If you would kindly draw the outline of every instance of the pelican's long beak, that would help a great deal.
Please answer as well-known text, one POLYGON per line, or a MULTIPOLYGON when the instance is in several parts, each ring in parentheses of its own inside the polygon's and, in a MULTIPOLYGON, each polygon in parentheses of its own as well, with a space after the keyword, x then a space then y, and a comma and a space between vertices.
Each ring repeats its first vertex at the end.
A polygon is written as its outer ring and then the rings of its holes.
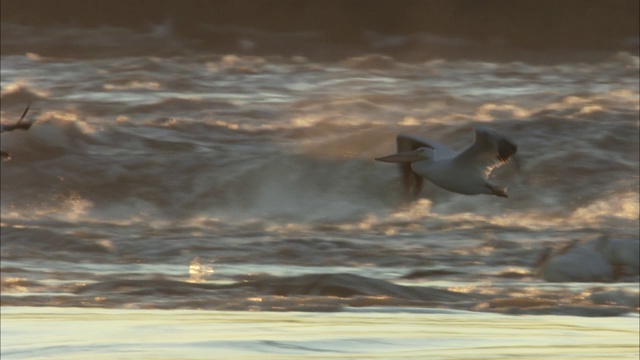
POLYGON ((428 159, 424 155, 422 149, 417 149, 412 151, 402 152, 374 159, 377 161, 392 163, 402 163, 418 161, 428 159))

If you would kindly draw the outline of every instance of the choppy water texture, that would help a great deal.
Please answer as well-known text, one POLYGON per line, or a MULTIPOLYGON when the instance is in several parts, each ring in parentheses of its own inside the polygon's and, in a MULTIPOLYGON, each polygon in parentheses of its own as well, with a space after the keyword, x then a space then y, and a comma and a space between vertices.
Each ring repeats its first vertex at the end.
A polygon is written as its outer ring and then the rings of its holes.
MULTIPOLYGON (((601 316, 638 315, 638 193, 639 179, 638 82, 639 60, 637 53, 618 51, 591 53, 586 61, 561 59, 528 61, 477 60, 465 58, 400 59, 375 52, 381 44, 373 41, 367 52, 330 61, 319 57, 262 55, 251 51, 261 44, 249 32, 238 30, 238 52, 211 53, 189 47, 189 40, 174 37, 166 24, 149 33, 122 28, 100 28, 80 33, 66 28, 41 29, 2 23, 2 43, 13 50, 2 54, 2 123, 15 122, 28 102, 32 104, 28 118, 38 121, 28 132, 16 131, 2 134, 2 148, 14 158, 2 163, 2 306, 242 311, 246 310, 328 312, 366 308, 381 320, 401 309, 438 309, 505 314, 601 316), (473 125, 483 124, 510 136, 519 146, 517 157, 494 174, 494 182, 508 186, 510 198, 457 195, 428 185, 421 200, 404 206, 398 169, 371 159, 393 152, 397 132, 423 135, 461 149, 473 140, 473 125)), ((280 45, 308 40, 305 35, 270 34, 280 45)), ((412 339, 397 340, 414 350, 412 339)), ((300 347, 324 348, 313 341, 300 347)))

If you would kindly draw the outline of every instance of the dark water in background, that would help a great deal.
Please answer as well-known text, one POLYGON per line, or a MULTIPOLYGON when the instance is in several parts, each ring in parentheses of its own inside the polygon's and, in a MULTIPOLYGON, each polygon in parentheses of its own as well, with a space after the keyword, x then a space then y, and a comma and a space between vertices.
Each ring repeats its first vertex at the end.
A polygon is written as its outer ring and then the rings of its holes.
POLYGON ((36 125, 29 131, 2 134, 2 149, 11 152, 14 160, 2 163, 2 305, 185 309, 334 311, 350 307, 433 307, 508 313, 597 315, 616 315, 638 312, 638 71, 637 2, 568 2, 560 9, 555 2, 520 2, 521 6, 494 8, 502 2, 407 2, 405 6, 374 3, 364 12, 362 3, 250 2, 257 7, 218 2, 147 3, 130 9, 118 3, 2 1, 2 123, 14 122, 30 100, 36 125), (371 160, 393 151, 395 134, 401 131, 428 136, 461 149, 472 140, 475 123, 483 123, 510 136, 520 145, 517 158, 496 173, 496 182, 509 186, 510 199, 456 195, 428 186, 423 200, 402 208, 399 178, 395 168, 371 160), (545 271, 533 268, 547 248, 559 250, 574 239, 586 242, 561 254, 568 256, 545 271))
POLYGON ((410 0, 398 1, 332 0, 319 2, 287 0, 161 1, 98 1, 64 0, 45 2, 34 0, 6 0, 1 3, 3 24, 11 23, 25 25, 24 33, 11 32, 3 35, 2 54, 22 54, 28 41, 36 41, 26 35, 30 32, 42 35, 36 47, 40 55, 110 57, 118 54, 173 55, 194 50, 207 52, 261 55, 304 56, 316 59, 337 60, 364 53, 382 53, 401 60, 421 60, 453 56, 469 58, 539 61, 602 58, 598 51, 623 51, 638 53, 638 21, 639 3, 633 0, 598 1, 592 0, 535 1, 473 0, 429 1, 410 0), (122 32, 105 33, 106 28, 132 30, 138 35, 133 37, 122 32), (54 34, 48 30, 55 26, 67 28, 67 33, 54 34), (143 33, 147 33, 147 41, 139 41, 143 33))

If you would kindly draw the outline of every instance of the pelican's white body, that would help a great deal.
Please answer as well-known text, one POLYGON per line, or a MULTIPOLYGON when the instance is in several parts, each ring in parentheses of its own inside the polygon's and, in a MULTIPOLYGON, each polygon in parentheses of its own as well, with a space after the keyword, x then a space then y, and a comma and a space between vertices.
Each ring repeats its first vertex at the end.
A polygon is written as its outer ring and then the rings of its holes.
POLYGON ((440 160, 424 160, 411 163, 411 167, 414 172, 438 186, 446 190, 466 195, 493 194, 493 184, 489 183, 484 177, 484 169, 479 169, 472 167, 462 168, 456 165, 455 159, 444 159, 440 160))

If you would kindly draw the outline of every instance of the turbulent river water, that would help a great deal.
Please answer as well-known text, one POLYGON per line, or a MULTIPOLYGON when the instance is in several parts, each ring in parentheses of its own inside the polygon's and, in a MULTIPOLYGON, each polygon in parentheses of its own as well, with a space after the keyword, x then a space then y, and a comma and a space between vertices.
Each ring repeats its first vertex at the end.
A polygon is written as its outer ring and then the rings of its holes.
MULTIPOLYGON (((128 347, 121 336, 103 351, 98 343, 71 343, 56 351, 66 341, 48 337, 51 347, 34 348, 21 334, 40 331, 45 312, 78 337, 88 325, 118 327, 115 317, 160 336, 184 330, 183 325, 221 321, 234 330, 218 342, 208 342, 196 328, 173 348, 175 358, 203 357, 207 348, 225 349, 218 356, 293 356, 327 351, 327 357, 370 356, 406 348, 406 357, 445 353, 458 345, 448 342, 420 343, 418 333, 448 331, 463 337, 484 332, 483 323, 530 328, 524 332, 536 338, 538 329, 559 322, 583 324, 586 334, 601 325, 587 317, 615 316, 601 339, 616 338, 621 331, 629 335, 616 345, 621 354, 637 354, 639 133, 638 128, 638 55, 627 52, 602 53, 585 61, 511 61, 446 58, 404 61, 376 51, 330 60, 294 55, 259 55, 250 51, 259 44, 242 30, 236 53, 216 53, 189 49, 162 26, 149 33, 111 27, 77 33, 67 28, 41 29, 2 23, 2 42, 22 49, 2 56, 2 124, 11 124, 31 102, 26 119, 36 121, 29 131, 4 132, 1 145, 13 158, 2 162, 1 189, 3 354, 26 358, 61 356, 77 345, 108 358, 128 347), (420 201, 403 203, 400 175, 395 167, 372 160, 395 151, 396 133, 418 134, 461 149, 473 141, 473 126, 480 124, 510 136, 519 146, 515 158, 493 174, 494 181, 509 188, 509 198, 452 194, 428 184, 420 201), (299 334, 288 322, 322 322, 292 343, 280 333, 299 334), (344 323, 359 324, 329 338, 320 339, 344 323), (403 332, 420 325, 414 335, 396 338, 393 332, 404 324, 403 332), (460 327, 442 329, 437 318, 460 327), (258 330, 264 321, 275 321, 273 328, 258 330), (372 335, 364 338, 359 331, 371 326, 372 335), (254 323, 254 328, 233 328, 241 323, 254 323), (159 316, 168 323, 148 324, 159 316), (165 53, 149 55, 150 47, 165 53), (505 317, 501 314, 521 314, 527 317, 505 317), (538 319, 532 315, 562 315, 538 319)), ((487 339, 475 338, 447 354, 472 357, 475 346, 487 346, 487 339)), ((307 41, 304 35, 271 34, 271 42, 307 41)), ((565 343, 548 356, 567 354, 585 358, 565 343)), ((162 350, 157 343, 141 343, 142 356, 162 350)), ((497 343, 505 351, 519 344, 497 343)))

